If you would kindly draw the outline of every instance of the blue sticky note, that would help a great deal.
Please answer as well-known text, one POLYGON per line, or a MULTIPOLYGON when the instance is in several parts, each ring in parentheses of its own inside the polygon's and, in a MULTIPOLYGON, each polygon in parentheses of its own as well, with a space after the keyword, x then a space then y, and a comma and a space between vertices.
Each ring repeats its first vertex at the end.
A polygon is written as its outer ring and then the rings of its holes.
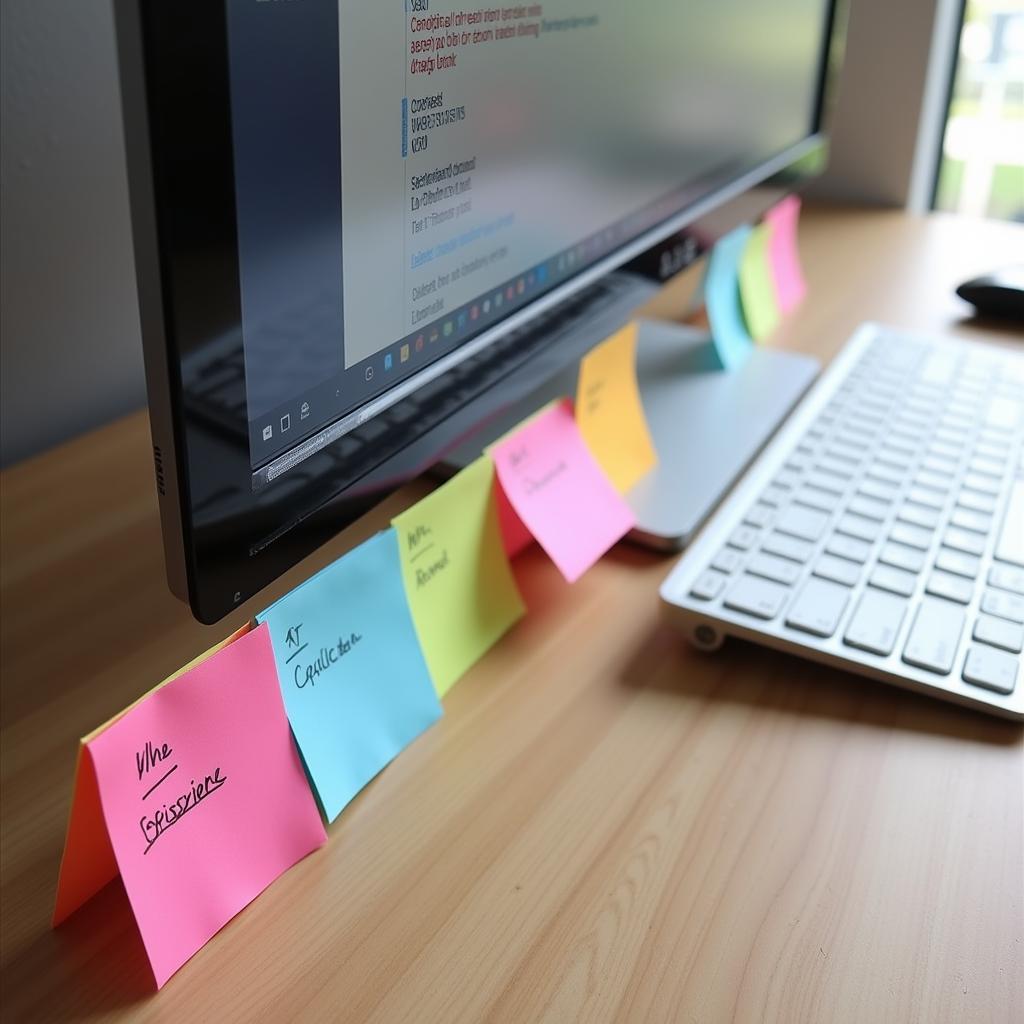
POLYGON ((441 716, 442 710, 421 651, 406 599, 395 529, 390 529, 373 537, 256 616, 257 622, 268 622, 287 716, 321 806, 328 821, 333 821, 347 804, 398 753, 441 716))
POLYGON ((704 278, 704 299, 714 345, 723 367, 727 370, 741 366, 749 356, 753 343, 746 327, 741 300, 739 280, 739 267, 752 230, 749 225, 742 225, 720 239, 711 250, 704 278))

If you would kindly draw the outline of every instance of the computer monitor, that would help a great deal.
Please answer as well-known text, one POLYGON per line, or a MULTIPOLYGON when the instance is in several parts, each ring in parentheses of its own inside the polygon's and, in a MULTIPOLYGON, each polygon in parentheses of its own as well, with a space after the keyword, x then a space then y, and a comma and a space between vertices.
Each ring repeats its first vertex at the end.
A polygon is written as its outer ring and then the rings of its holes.
POLYGON ((214 622, 253 595, 397 486, 419 474, 500 412, 626 322, 653 287, 646 265, 677 268, 821 164, 826 83, 839 31, 830 0, 595 0, 472 6, 435 0, 115 0, 137 271, 155 461, 169 581, 201 621, 214 622))

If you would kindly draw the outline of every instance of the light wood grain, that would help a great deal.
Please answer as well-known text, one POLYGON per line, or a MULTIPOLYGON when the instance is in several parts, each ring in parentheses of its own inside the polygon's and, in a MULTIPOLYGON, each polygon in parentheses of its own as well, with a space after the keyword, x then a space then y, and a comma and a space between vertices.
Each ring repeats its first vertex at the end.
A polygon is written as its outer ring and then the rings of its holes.
MULTIPOLYGON (((215 630, 196 625, 164 586, 145 416, 135 415, 2 475, 2 954, 4 1019, 441 1021, 1012 1021, 1024 1019, 1024 747, 1019 727, 736 643, 714 657, 696 655, 660 622, 656 589, 672 562, 622 545, 571 588, 534 547, 514 564, 530 613, 445 699, 445 718, 380 775, 330 829, 330 843, 273 884, 154 996, 122 888, 116 882, 54 933, 48 927, 78 738, 253 613, 254 603, 215 630)), ((890 212, 822 210, 807 216, 801 233, 812 297, 772 341, 829 357, 862 319, 959 331, 1001 342, 1008 336, 958 323, 967 310, 950 292, 956 280, 1022 257, 1024 229, 944 218, 912 219, 890 212)), ((272 588, 261 605, 372 532, 426 488, 421 482, 395 496, 272 588)), ((661 294, 648 313, 678 314, 685 280, 661 294)))

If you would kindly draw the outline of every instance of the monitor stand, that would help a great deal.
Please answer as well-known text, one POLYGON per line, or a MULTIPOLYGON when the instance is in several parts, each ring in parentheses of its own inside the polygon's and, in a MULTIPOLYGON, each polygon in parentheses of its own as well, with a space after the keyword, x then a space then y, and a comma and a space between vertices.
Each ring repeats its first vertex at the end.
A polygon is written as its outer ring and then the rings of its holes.
MULTIPOLYGON (((816 377, 820 367, 816 360, 803 355, 755 346, 746 362, 736 370, 723 371, 706 330, 667 322, 639 321, 637 371, 643 404, 660 463, 626 495, 638 521, 630 539, 657 550, 677 550, 687 545, 736 480, 759 453, 816 377)), ((484 448, 550 400, 575 394, 579 363, 574 364, 476 432, 447 456, 441 471, 454 472, 479 457, 484 448)))

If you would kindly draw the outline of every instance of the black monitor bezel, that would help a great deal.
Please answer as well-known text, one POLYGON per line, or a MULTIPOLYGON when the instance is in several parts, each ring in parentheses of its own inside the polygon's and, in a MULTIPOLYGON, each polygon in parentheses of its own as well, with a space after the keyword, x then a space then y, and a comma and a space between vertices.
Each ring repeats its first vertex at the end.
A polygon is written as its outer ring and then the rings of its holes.
MULTIPOLYGON (((213 528, 203 520, 203 502, 194 485, 215 455, 223 464, 226 452, 210 438, 209 426, 188 409, 182 390, 182 359, 215 334, 242 329, 227 57, 226 5, 205 0, 115 0, 132 214, 147 383, 169 582, 201 622, 214 623, 259 591, 393 489, 464 438, 467 417, 454 417, 418 434, 410 429, 405 452, 396 451, 325 499, 322 492, 309 505, 267 515, 267 500, 252 493, 251 506, 213 528)), ((739 196, 732 176, 694 205, 692 220, 681 211, 665 222, 652 250, 671 245, 694 259, 719 237, 819 171, 826 153, 825 125, 833 75, 845 32, 841 4, 833 2, 829 7, 812 130, 799 146, 746 173, 739 196), (763 183, 752 205, 750 186, 763 183)), ((509 402, 500 378, 473 399, 474 418, 483 419, 509 402)), ((249 453, 239 449, 236 467, 229 455, 226 485, 251 488, 249 453)), ((628 249, 601 264, 606 271, 633 258, 633 269, 642 268, 644 260, 628 249)))

